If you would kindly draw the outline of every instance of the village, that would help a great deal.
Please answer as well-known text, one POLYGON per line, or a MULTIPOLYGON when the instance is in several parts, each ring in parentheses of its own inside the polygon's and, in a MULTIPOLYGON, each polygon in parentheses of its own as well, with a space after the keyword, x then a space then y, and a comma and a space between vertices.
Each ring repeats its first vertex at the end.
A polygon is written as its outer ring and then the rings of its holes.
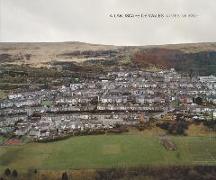
POLYGON ((133 71, 126 71, 108 72, 92 79, 81 80, 78 82, 51 88, 52 89, 43 89, 35 91, 17 92, 9 94, 7 98, 0 101, 0 134, 6 135, 11 134, 15 136, 25 136, 33 140, 53 139, 70 134, 77 131, 111 129, 119 125, 123 125, 132 126, 140 123, 141 118, 146 123, 153 118, 159 121, 162 117, 168 113, 177 114, 183 114, 186 119, 190 121, 203 121, 216 120, 216 76, 191 76, 187 74, 180 74, 173 69, 161 71, 155 72, 135 70, 133 71))

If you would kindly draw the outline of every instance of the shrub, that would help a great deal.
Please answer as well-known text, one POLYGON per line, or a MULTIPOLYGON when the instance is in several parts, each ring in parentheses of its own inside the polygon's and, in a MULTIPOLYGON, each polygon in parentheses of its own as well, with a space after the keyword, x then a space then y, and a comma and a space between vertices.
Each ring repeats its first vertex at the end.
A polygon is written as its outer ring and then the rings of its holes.
POLYGON ((5 174, 6 176, 10 176, 11 174, 11 172, 9 168, 5 169, 4 175, 5 174))
POLYGON ((68 179, 68 175, 65 171, 62 175, 62 180, 68 180, 69 178, 68 179))
POLYGON ((15 168, 12 172, 12 176, 16 178, 18 175, 17 169, 16 171, 15 168))

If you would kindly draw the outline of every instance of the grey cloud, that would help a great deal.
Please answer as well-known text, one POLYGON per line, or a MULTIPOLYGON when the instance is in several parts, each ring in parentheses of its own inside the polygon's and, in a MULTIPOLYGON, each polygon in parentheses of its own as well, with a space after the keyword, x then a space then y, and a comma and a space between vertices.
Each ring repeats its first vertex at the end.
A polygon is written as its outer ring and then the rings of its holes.
POLYGON ((0 33, 0 41, 16 41, 20 42, 27 41, 80 41, 96 43, 123 45, 135 45, 158 44, 194 42, 203 42, 216 41, 215 31, 216 27, 214 20, 216 13, 215 9, 216 5, 216 0, 127 0, 36 0, 0 0, 1 6, 1 11, 0 18, 1 22, 0 33), (139 19, 116 19, 108 17, 108 13, 126 13, 136 13, 195 13, 200 16, 194 19, 159 20, 139 19))

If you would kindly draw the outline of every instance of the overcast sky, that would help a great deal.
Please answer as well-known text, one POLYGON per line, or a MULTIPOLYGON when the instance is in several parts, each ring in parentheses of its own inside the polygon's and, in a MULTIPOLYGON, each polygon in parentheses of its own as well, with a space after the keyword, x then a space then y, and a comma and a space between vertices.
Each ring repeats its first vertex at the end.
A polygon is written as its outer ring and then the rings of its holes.
POLYGON ((45 41, 80 41, 94 43, 121 45, 138 45, 161 44, 176 43, 199 42, 216 42, 216 0, 0 0, 0 41, 26 42, 45 41), (137 14, 144 13, 187 14, 193 13, 199 16, 195 18, 114 18, 108 16, 112 13, 130 13, 137 14))

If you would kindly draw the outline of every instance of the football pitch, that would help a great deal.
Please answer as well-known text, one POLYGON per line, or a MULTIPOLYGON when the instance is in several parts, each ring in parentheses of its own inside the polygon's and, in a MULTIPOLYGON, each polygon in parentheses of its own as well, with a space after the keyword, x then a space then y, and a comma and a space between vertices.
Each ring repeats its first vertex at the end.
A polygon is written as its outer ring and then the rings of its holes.
POLYGON ((164 148, 160 142, 159 138, 155 136, 150 137, 139 134, 129 134, 116 135, 104 135, 88 136, 72 137, 68 139, 49 143, 29 143, 24 145, 14 146, 0 146, 0 170, 3 170, 8 167, 20 170, 34 169, 51 170, 79 169, 82 168, 99 168, 122 167, 133 167, 138 166, 153 165, 157 166, 162 165, 216 165, 216 137, 186 137, 188 136, 180 137, 170 136, 171 140, 177 145, 177 151, 170 151, 164 148))

